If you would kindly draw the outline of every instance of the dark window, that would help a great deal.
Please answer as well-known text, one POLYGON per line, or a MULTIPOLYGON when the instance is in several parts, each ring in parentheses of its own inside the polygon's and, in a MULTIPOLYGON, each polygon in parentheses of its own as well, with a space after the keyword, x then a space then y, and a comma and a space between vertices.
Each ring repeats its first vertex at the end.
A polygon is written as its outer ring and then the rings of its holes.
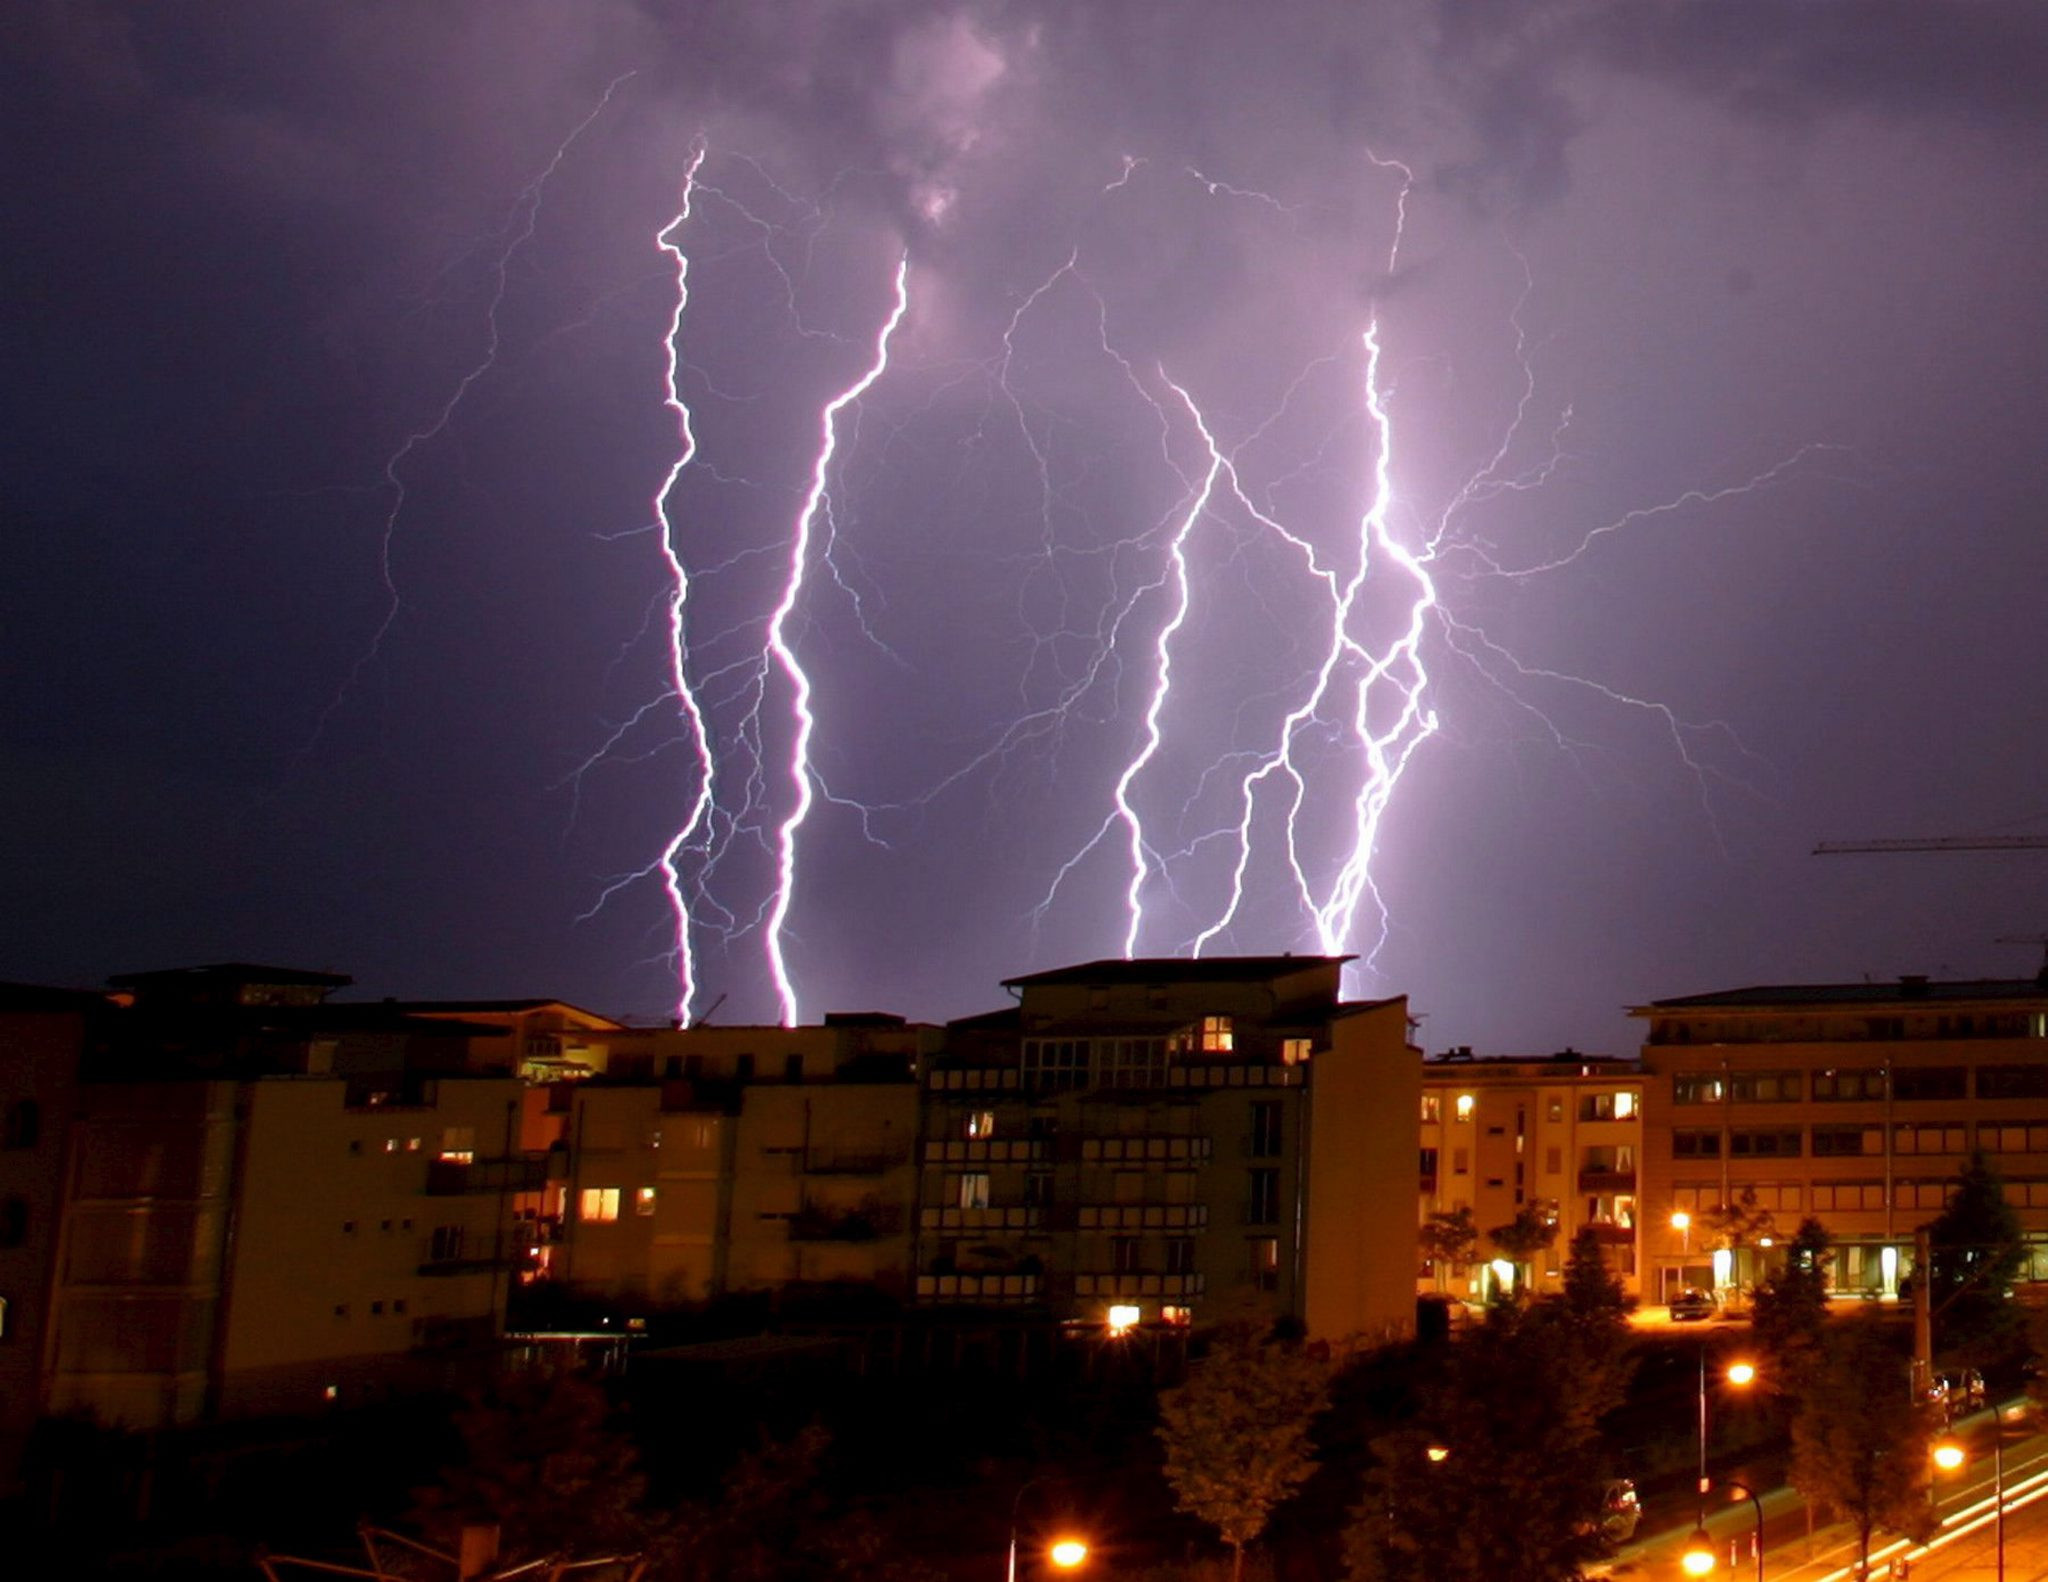
POLYGON ((802 1082, 804 1073, 803 1056, 799 1053, 791 1053, 784 1056, 783 1080, 787 1083, 797 1084, 802 1082))
POLYGON ((668 1079, 678 1079, 684 1075, 683 1066, 683 1057, 671 1055, 664 1058, 664 1077, 668 1079))
POLYGON ((2048 1097, 2048 1064, 1981 1066, 1976 1071, 1977 1097, 1981 1099, 2023 1099, 2048 1097))
POLYGON ((749 1052, 736 1056, 736 1076, 740 1082, 751 1082, 755 1073, 755 1056, 749 1052))
POLYGON ((1029 1172, 1025 1179, 1025 1201, 1027 1205, 1037 1207, 1048 1207, 1053 1201, 1053 1178, 1050 1172, 1029 1172))
POLYGON ((1281 1151, 1281 1105, 1276 1101, 1262 1101, 1251 1104, 1252 1125, 1250 1151, 1253 1157, 1277 1157, 1281 1151))
POLYGON ((430 1259, 436 1262, 451 1261, 461 1257, 464 1237, 463 1227, 456 1225, 443 1225, 435 1228, 431 1234, 430 1259))
POLYGON ((1798 1071, 1746 1072, 1734 1074, 1728 1083, 1732 1101, 1738 1103, 1798 1102, 1802 1095, 1802 1077, 1798 1071))
POLYGON ((1420 1149, 1420 1176, 1427 1181, 1433 1181, 1438 1175, 1438 1150, 1432 1146, 1420 1149))
POLYGON ((1135 1237, 1114 1237, 1112 1241, 1112 1257, 1114 1270, 1118 1273, 1137 1273, 1140 1269, 1140 1240, 1135 1237))
POLYGON ((1261 1291, 1278 1291, 1280 1270, 1279 1245, 1277 1238, 1254 1239, 1249 1245, 1251 1279, 1254 1286, 1261 1291))
POLYGON ((1801 1154, 1802 1133, 1797 1128, 1780 1130, 1736 1130, 1730 1134, 1730 1156, 1738 1158, 1796 1157, 1801 1154))
POLYGON ((1247 1222, 1253 1224, 1273 1224, 1279 1221, 1279 1171, 1271 1168, 1256 1168, 1248 1171, 1248 1187, 1247 1222))
POLYGON ((0 1248, 20 1247, 27 1240, 29 1221, 29 1207, 27 1199, 18 1196, 0 1200, 0 1248))
POLYGON ((1691 1158, 1720 1157, 1721 1134, 1716 1130, 1679 1130, 1672 1132, 1672 1151, 1675 1158, 1691 1158))
POLYGON ((1829 1128, 1816 1126, 1811 1133, 1812 1152, 1815 1157, 1857 1156, 1864 1152, 1866 1129, 1859 1127, 1829 1128))
POLYGON ((1960 1066, 1901 1066, 1893 1069, 1893 1097, 1899 1101, 1963 1099, 1967 1096, 1967 1069, 1960 1066))
POLYGON ((1193 1273, 1195 1243, 1192 1238, 1172 1238, 1166 1242, 1166 1272, 1178 1275, 1193 1273))
POLYGON ((691 1054, 683 1057, 683 1076, 688 1079, 694 1080, 701 1078, 703 1071, 704 1057, 699 1054, 691 1054))
POLYGON ((6 1108, 4 1122, 0 1122, 0 1146, 9 1149, 25 1149, 34 1147, 38 1140, 40 1129, 40 1110, 36 1100, 30 1098, 17 1101, 6 1108))

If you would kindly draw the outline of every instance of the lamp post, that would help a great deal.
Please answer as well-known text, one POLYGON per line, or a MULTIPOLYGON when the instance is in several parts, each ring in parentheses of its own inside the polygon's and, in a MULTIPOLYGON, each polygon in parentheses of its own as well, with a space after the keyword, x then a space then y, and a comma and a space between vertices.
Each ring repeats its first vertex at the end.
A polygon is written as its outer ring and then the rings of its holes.
MULTIPOLYGON (((1707 1356, 1708 1343, 1703 1340, 1700 1347, 1698 1363, 1697 1423, 1698 1429, 1698 1477, 1697 1488, 1700 1525, 1704 1527, 1705 1499, 1711 1485, 1708 1473, 1708 1452, 1709 1434, 1707 1356)), ((1756 1370, 1753 1364, 1738 1359, 1724 1370, 1723 1376, 1729 1384, 1745 1388, 1756 1379, 1756 1370)))
MULTIPOLYGON (((1706 1529, 1703 1517, 1680 1557, 1680 1569, 1689 1577, 1704 1577, 1710 1574, 1718 1565, 1718 1556, 1714 1541, 1706 1529)), ((1738 1490, 1751 1501, 1755 1514, 1756 1526, 1754 1540, 1755 1572, 1756 1582, 1764 1582, 1765 1572, 1764 1549, 1764 1513, 1760 1497, 1750 1486, 1732 1479, 1727 1486, 1738 1490)))
MULTIPOLYGON (((1057 1539, 1046 1548, 1046 1556, 1054 1566, 1062 1570, 1074 1570, 1087 1559, 1088 1545, 1081 1539, 1071 1534, 1057 1539)), ((1022 1500, 1025 1493, 1043 1480, 1032 1477, 1019 1486, 1013 1499, 1007 1550, 1006 1582, 1017 1582, 1019 1525, 1022 1500)))
MULTIPOLYGON (((2005 1582, 2005 1531, 2004 1526, 2002 1453, 2003 1423, 2002 1418, 1995 1423, 1993 1432, 1994 1516, 1996 1582, 2005 1582)), ((1933 1447, 1932 1458, 1939 1469, 1945 1472, 1957 1472, 1966 1462, 1967 1454, 1959 1442, 1951 1438, 1939 1442, 1933 1447)))

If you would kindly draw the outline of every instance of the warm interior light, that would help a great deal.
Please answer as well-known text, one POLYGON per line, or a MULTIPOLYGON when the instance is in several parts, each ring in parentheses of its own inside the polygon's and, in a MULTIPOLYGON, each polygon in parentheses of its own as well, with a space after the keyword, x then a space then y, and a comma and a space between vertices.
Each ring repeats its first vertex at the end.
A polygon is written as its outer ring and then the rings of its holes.
POLYGON ((1113 1335, 1124 1334, 1139 1324, 1142 1315, 1139 1306, 1118 1304, 1110 1306, 1107 1311, 1107 1325, 1113 1335))
POLYGON ((1063 1569, 1072 1569, 1081 1565, 1088 1556, 1088 1548, 1085 1542, 1077 1538, 1070 1537, 1061 1539, 1052 1544, 1047 1552, 1054 1565, 1063 1569))
POLYGON ((1728 1365, 1724 1376, 1731 1385, 1745 1386, 1753 1382, 1756 1377, 1756 1367, 1747 1361, 1739 1361, 1728 1365))
POLYGON ((1944 1472, 1954 1472, 1964 1465, 1967 1458, 1963 1447, 1954 1440, 1943 1440, 1935 1445, 1932 1452, 1932 1458, 1936 1466, 1944 1472))
POLYGON ((1449 1457, 1450 1451, 1448 1447, 1438 1444, 1431 1444, 1425 1448, 1425 1455, 1430 1462, 1441 1463, 1449 1457))
POLYGON ((1689 1229, 1691 1222, 1691 1216, 1686 1211, 1675 1211, 1670 1218, 1670 1223, 1673 1229, 1683 1231, 1689 1229))
POLYGON ((1703 1577, 1711 1573, 1716 1567, 1717 1557, 1712 1541, 1702 1527, 1696 1530, 1681 1557, 1681 1568, 1687 1576, 1703 1577))

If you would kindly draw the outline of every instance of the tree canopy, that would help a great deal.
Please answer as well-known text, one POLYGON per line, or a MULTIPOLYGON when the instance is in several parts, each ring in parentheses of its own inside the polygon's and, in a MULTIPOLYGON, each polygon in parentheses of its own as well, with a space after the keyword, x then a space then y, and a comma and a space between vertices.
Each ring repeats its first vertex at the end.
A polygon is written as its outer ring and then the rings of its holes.
POLYGON ((2002 1180, 1988 1156, 1978 1150, 1963 1167, 1943 1211, 1928 1227, 1931 1260, 1930 1289, 1937 1352, 1949 1361, 1980 1365, 2002 1362, 2024 1345, 2024 1321, 2005 1298, 2025 1259, 2024 1242, 2018 1217, 2005 1198, 2002 1180))

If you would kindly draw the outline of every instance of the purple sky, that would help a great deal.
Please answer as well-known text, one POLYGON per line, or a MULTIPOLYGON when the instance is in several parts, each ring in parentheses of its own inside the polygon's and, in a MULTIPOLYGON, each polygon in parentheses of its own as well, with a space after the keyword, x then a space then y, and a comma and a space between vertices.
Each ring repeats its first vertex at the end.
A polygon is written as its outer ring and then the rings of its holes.
POLYGON ((54 982, 225 957, 338 969, 377 995, 554 994, 637 1018, 674 1007, 673 922, 651 875, 702 783, 665 651, 671 581, 650 502, 680 451, 662 385, 677 271, 658 245, 699 150, 678 358, 698 451, 666 499, 673 546, 690 573, 685 674, 709 735, 719 809, 680 854, 699 1013, 768 1020, 778 834, 792 813, 790 675, 768 644, 773 614, 813 690, 812 789, 782 941, 803 1016, 860 1007, 938 1018, 1001 1004, 1001 977, 1124 950, 1138 825, 1141 953, 1350 949, 1372 958, 1354 991, 1409 994, 1428 1047, 1628 1049, 1624 1003, 1761 981, 2032 971, 2048 920, 2048 855, 1811 859, 1818 838, 2048 831, 2046 416, 2048 25, 2033 5, 1514 3, 1036 5, 539 3, 102 5, 24 6, 1 44, 7 489, 4 976, 54 982), (1392 651, 1364 718, 1406 763, 1371 836, 1370 882, 1347 929, 1340 888, 1362 768, 1350 723, 1361 670, 1392 651), (1240 863, 1243 785, 1307 702, 1364 535, 1376 540, 1323 710, 1291 738, 1302 795, 1290 865, 1281 773, 1259 782, 1240 863), (904 257, 909 301, 883 374, 841 421, 800 587, 783 584, 828 402, 868 365, 904 257), (1191 512, 1213 467, 1195 411, 1236 471, 1191 512), (1433 733, 1399 721, 1416 678, 1433 733), (1173 691, 1153 711, 1163 635, 1173 691))

